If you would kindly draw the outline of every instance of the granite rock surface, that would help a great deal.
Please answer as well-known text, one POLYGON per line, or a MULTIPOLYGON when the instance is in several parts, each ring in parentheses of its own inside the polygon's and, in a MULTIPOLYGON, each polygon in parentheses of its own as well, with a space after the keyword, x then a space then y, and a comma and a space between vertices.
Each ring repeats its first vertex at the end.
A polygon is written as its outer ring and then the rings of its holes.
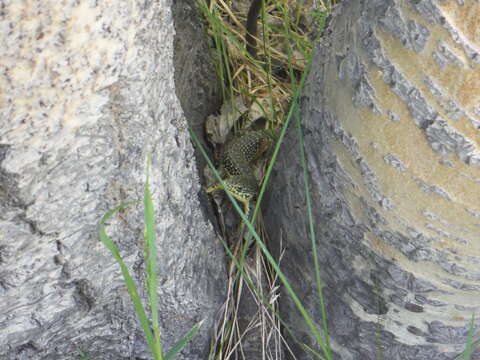
MULTIPOLYGON (((215 313, 225 297, 225 271, 223 254, 210 223, 201 209, 199 195, 202 191, 187 128, 187 121, 178 98, 174 81, 173 44, 175 34, 170 1, 98 1, 81 0, 19 2, 6 0, 0 8, 0 89, 0 339, 0 359, 70 359, 81 350, 92 359, 147 359, 146 344, 135 315, 118 266, 98 238, 98 223, 104 213, 123 202, 141 200, 143 195, 145 162, 148 153, 152 158, 151 183, 157 220, 159 288, 158 292, 163 344, 167 350, 196 322, 206 319, 201 331, 180 355, 179 359, 205 359, 209 349, 215 313)), ((117 244, 136 281, 144 280, 143 247, 143 216, 141 204, 126 208, 108 224, 108 232, 117 244)), ((195 73, 195 62, 182 70, 195 73)), ((188 117, 206 115, 200 111, 188 117)), ((202 92, 193 84, 192 91, 202 92)))

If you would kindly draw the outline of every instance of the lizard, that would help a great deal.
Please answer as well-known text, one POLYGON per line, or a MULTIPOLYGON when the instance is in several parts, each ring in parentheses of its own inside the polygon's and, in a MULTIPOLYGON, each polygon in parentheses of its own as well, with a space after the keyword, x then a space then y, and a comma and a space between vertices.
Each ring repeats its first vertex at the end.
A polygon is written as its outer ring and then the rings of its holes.
MULTIPOLYGON (((253 162, 259 158, 262 154, 270 148, 277 138, 275 130, 265 130, 248 131, 239 136, 234 138, 226 144, 225 149, 220 158, 220 172, 226 187, 224 188, 221 183, 216 183, 207 189, 207 193, 222 189, 227 191, 244 205, 246 215, 249 216, 251 200, 254 200, 258 192, 258 184, 251 166, 253 162)), ((263 4, 263 0, 252 0, 247 16, 246 27, 246 49, 252 58, 256 59, 257 19, 263 4)))
POLYGON ((219 171, 224 178, 225 188, 220 183, 216 183, 207 189, 207 193, 222 189, 227 191, 244 205, 246 215, 248 216, 250 211, 250 202, 255 199, 258 192, 258 184, 251 165, 256 160, 271 147, 277 138, 276 131, 264 129, 265 130, 247 131, 239 136, 235 137, 227 143, 220 159, 220 167, 219 171))

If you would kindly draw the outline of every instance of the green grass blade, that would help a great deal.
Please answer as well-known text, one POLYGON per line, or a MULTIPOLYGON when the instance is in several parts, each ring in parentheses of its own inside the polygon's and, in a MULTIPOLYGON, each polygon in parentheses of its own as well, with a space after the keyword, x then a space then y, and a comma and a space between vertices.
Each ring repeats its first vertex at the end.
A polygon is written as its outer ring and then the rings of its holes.
POLYGON ((77 357, 83 360, 91 360, 85 353, 79 350, 78 352, 79 354, 77 357))
POLYGON ((149 322, 138 291, 126 265, 123 260, 116 245, 114 243, 109 237, 106 232, 106 227, 105 223, 110 217, 123 208, 137 202, 130 202, 119 205, 105 214, 102 218, 99 225, 99 236, 101 241, 110 251, 112 255, 119 265, 129 294, 139 321, 145 333, 147 343, 156 360, 162 360, 162 355, 154 352, 155 350, 155 343, 153 335, 150 329, 149 322))
POLYGON ((144 193, 144 216, 145 230, 144 234, 146 254, 146 264, 148 299, 150 304, 151 310, 152 323, 155 341, 155 353, 162 354, 159 323, 158 316, 157 280, 156 265, 157 250, 156 245, 156 238, 155 217, 153 203, 150 190, 149 178, 150 166, 150 156, 147 160, 146 181, 144 193))
POLYGON ((186 344, 196 335, 200 328, 203 324, 204 320, 202 320, 199 322, 190 329, 173 347, 165 356, 164 359, 167 360, 173 360, 174 356, 185 347, 186 344))
MULTIPOLYGON (((317 358, 320 359, 324 359, 321 354, 320 354, 316 351, 307 345, 303 343, 300 343, 301 347, 307 352, 308 352, 313 355, 317 358)), ((377 360, 376 358, 375 360, 377 360)), ((333 357, 332 358, 333 360, 333 357)))
POLYGON ((320 265, 318 257, 317 246, 314 222, 312 208, 312 203, 310 189, 308 168, 307 165, 305 152, 304 137, 302 127, 300 120, 300 116, 297 105, 296 123, 298 132, 300 157, 303 170, 303 174, 308 220, 308 225, 314 263, 315 278, 322 319, 322 326, 327 349, 330 357, 334 356, 333 355, 330 343, 329 336, 326 312, 322 288, 322 284, 320 272, 320 265))
POLYGON ((265 193, 272 171, 280 150, 281 145, 285 137, 287 129, 289 125, 294 112, 297 105, 298 100, 300 96, 300 92, 303 87, 306 77, 312 61, 312 57, 311 56, 306 66, 306 69, 302 76, 300 80, 300 84, 295 88, 292 98, 292 105, 291 105, 284 124, 281 129, 279 137, 277 141, 268 167, 265 173, 265 179, 263 182, 259 192, 256 205, 253 213, 252 220, 253 224, 254 224, 259 210, 261 202, 265 193))
POLYGON ((209 5, 206 0, 197 0, 196 2, 199 9, 207 21, 210 25, 213 31, 212 38, 215 44, 215 49, 217 58, 215 62, 217 74, 217 78, 219 79, 219 83, 222 93, 222 98, 226 100, 227 96, 225 86, 226 85, 222 54, 223 42, 221 35, 218 30, 219 26, 218 14, 217 14, 215 9, 210 10, 209 5))
POLYGON ((236 35, 232 33, 229 29, 224 26, 220 20, 219 10, 217 8, 215 3, 210 7, 206 0, 197 0, 197 5, 211 27, 213 33, 212 36, 214 41, 218 63, 217 64, 217 73, 222 91, 223 100, 234 99, 233 78, 230 65, 227 40, 241 51, 245 51, 243 46, 239 41, 236 35))
MULTIPOLYGON (((268 168, 265 174, 265 179, 260 189, 255 208, 251 220, 252 224, 255 224, 256 220, 264 194, 265 190, 270 178, 272 169, 277 157, 280 147, 282 143, 291 118, 291 114, 289 114, 282 128, 281 133, 277 142, 268 168)), ((243 265, 248 248, 249 248, 252 236, 249 232, 246 237, 246 244, 241 252, 240 264, 243 265)), ((293 67, 291 63, 292 56, 289 42, 287 45, 289 56, 289 73, 293 75, 293 67)), ((285 10, 284 11, 284 25, 288 20, 289 15, 284 7, 280 3, 276 5, 285 10)), ((270 95, 272 94, 271 81, 271 67, 267 73, 270 95)), ((264 47, 266 43, 265 33, 266 35, 265 26, 265 22, 262 18, 262 24, 264 28, 263 35, 264 33, 264 47)), ((267 55, 267 63, 271 66, 270 58, 267 55)), ((262 16, 265 16, 264 12, 265 8, 262 8, 262 16)), ((288 38, 289 33, 287 30, 285 38, 288 38)), ((293 81, 291 86, 295 89, 295 84, 293 81)), ((294 101, 291 103, 295 103, 296 98, 294 94, 294 101)), ((267 46, 265 51, 270 48, 267 46)), ((290 112, 293 108, 291 105, 290 112)), ((270 105, 274 102, 270 101, 270 105)))
POLYGON ((474 314, 472 314, 472 318, 470 322, 469 323, 469 332, 467 336, 467 342, 465 351, 462 352, 454 357, 453 360, 470 360, 472 355, 473 351, 480 346, 480 340, 476 340, 476 341, 473 340, 475 327, 474 318, 474 314))
POLYGON ((469 331, 467 339, 467 345, 466 349, 464 353, 464 360, 470 360, 474 349, 473 343, 474 329, 474 313, 472 313, 472 317, 470 322, 469 331))

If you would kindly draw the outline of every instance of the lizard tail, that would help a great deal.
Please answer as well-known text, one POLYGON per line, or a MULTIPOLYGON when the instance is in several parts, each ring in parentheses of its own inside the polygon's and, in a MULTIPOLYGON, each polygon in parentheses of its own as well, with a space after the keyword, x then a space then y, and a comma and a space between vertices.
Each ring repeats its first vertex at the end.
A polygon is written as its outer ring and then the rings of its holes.
POLYGON ((246 31, 246 49, 252 58, 256 59, 256 48, 257 26, 257 19, 263 4, 263 0, 252 0, 249 11, 247 16, 246 31))

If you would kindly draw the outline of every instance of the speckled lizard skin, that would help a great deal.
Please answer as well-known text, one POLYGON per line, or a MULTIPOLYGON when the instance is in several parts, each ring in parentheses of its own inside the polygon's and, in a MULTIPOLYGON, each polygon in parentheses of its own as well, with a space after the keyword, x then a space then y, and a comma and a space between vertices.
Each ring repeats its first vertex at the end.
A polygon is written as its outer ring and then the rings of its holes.
MULTIPOLYGON (((276 133, 272 130, 259 130, 257 131, 249 131, 232 139, 226 146, 222 154, 219 172, 224 177, 225 189, 227 191, 238 200, 242 202, 245 207, 245 211, 248 215, 250 203, 256 196, 258 192, 258 184, 251 164, 260 157, 263 153, 269 149, 276 139, 276 133)), ((212 192, 216 190, 224 189, 220 182, 208 187, 207 192, 212 192)))

